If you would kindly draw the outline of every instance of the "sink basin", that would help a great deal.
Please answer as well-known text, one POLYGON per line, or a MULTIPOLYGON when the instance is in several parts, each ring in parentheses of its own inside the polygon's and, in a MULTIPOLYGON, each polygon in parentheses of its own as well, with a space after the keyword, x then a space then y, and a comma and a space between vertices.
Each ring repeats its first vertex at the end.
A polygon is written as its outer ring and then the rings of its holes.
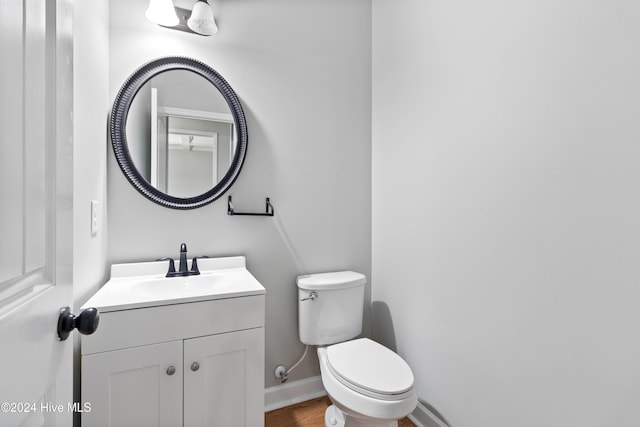
POLYGON ((140 281, 132 285, 130 290, 140 295, 147 295, 155 297, 159 294, 171 297, 178 297, 195 293, 204 294, 215 292, 230 285, 230 281, 225 279, 224 275, 208 274, 206 275, 166 278, 160 278, 140 281))
POLYGON ((265 294, 265 289, 246 268, 244 256, 199 259, 198 264, 201 274, 196 276, 176 277, 165 278, 168 265, 166 261, 122 264, 114 264, 111 268, 111 279, 86 302, 83 307, 96 307, 102 312, 118 311, 146 307, 150 307, 253 295, 265 294))

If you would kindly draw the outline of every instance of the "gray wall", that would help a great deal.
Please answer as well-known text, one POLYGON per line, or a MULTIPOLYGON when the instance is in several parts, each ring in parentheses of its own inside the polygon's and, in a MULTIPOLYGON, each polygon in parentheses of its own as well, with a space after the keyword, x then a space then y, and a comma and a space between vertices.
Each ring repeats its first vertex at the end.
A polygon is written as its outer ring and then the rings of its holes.
POLYGON ((209 190, 213 185, 214 180, 213 173, 214 151, 191 151, 180 149, 170 149, 168 152, 167 182, 168 180, 167 193, 180 197, 190 197, 199 195, 209 190))
POLYGON ((374 327, 379 338, 394 345, 414 369, 419 396, 456 427, 483 427, 638 426, 637 405, 640 351, 638 336, 640 289, 640 191, 640 143, 640 63, 638 55, 640 3, 631 1, 461 1, 373 0, 373 283, 374 327))
MULTIPOLYGON (((147 0, 110 0, 109 92, 112 100, 126 78, 144 62, 161 56, 178 55, 193 57, 210 65, 228 81, 241 99, 248 123, 249 147, 243 170, 230 192, 238 211, 264 211, 264 197, 270 196, 277 215, 273 218, 226 216, 226 197, 198 210, 178 211, 160 207, 145 199, 130 186, 119 169, 110 149, 108 156, 109 240, 108 263, 133 262, 178 255, 180 242, 186 242, 191 255, 206 254, 212 256, 245 255, 251 272, 263 283, 267 291, 266 360, 266 387, 277 384, 272 372, 277 364, 291 365, 303 351, 297 333, 296 276, 303 273, 351 269, 370 275, 371 185, 371 3, 367 0, 329 0, 320 2, 311 0, 222 0, 213 2, 220 31, 215 37, 203 37, 158 27, 144 18, 147 0)), ((314 354, 292 374, 292 380, 318 374, 316 359, 314 354)))

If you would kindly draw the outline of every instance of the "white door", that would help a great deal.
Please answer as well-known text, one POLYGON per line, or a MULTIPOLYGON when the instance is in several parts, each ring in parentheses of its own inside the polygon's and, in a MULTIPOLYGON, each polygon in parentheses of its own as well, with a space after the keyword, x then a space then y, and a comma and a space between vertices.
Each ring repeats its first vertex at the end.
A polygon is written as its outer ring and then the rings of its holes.
POLYGON ((72 340, 60 341, 57 335, 57 321, 60 308, 72 305, 72 82, 72 0, 0 0, 0 330, 0 426, 70 426, 72 416, 72 340))

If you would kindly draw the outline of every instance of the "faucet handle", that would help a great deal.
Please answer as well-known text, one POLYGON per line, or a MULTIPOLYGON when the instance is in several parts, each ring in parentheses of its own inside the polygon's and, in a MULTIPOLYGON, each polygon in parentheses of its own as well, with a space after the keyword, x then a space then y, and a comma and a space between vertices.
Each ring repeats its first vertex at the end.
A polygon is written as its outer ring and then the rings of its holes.
POLYGON ((169 261, 169 268, 168 273, 175 273, 175 263, 173 258, 158 258, 160 259, 156 259, 156 261, 169 261))
POLYGON ((197 263, 197 259, 202 258, 209 258, 209 257, 205 255, 206 256, 195 256, 192 260, 191 268, 191 272, 194 272, 195 274, 199 274, 199 271, 197 263))

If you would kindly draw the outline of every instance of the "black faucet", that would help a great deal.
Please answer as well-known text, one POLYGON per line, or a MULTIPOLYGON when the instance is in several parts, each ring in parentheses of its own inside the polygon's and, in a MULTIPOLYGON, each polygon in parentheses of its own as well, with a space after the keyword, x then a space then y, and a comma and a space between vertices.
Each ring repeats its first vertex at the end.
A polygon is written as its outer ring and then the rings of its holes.
POLYGON ((179 269, 178 273, 183 273, 187 272, 187 248, 185 243, 182 243, 180 247, 179 269))
POLYGON ((176 272, 175 267, 174 260, 169 258, 164 258, 160 260, 169 260, 169 269, 165 277, 180 277, 196 275, 200 274, 197 263, 196 259, 200 257, 194 257, 191 266, 191 270, 188 270, 187 261, 187 247, 185 243, 182 243, 180 247, 179 269, 176 272))

